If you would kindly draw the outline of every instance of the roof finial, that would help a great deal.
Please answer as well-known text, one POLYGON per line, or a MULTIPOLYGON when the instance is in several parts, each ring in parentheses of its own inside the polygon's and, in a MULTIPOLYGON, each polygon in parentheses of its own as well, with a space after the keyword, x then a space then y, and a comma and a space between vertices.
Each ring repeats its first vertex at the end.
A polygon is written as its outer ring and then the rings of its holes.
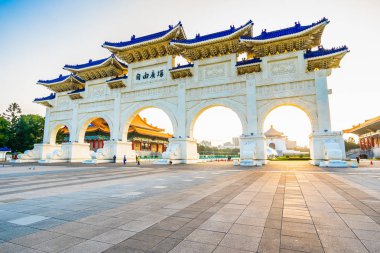
POLYGON ((64 75, 60 74, 59 78, 60 78, 64 75))
POLYGON ((200 37, 200 33, 197 33, 196 36, 196 38, 199 38, 200 37))
POLYGON ((230 25, 230 29, 233 30, 235 29, 234 25, 230 25))
POLYGON ((135 35, 132 35, 131 38, 131 40, 134 40, 135 39, 135 35))
POLYGON ((173 29, 173 26, 171 25, 169 25, 169 29, 173 29))
POLYGON ((266 29, 263 29, 262 32, 262 34, 266 34, 266 29))
POLYGON ((92 59, 89 59, 89 63, 92 63, 92 59))

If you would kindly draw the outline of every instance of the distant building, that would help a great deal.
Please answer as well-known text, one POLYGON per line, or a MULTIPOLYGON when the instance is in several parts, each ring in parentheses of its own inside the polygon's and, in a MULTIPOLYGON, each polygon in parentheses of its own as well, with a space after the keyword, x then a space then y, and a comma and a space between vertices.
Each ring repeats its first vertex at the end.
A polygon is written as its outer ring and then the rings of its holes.
POLYGON ((212 146, 211 141, 202 140, 199 144, 203 146, 210 147, 212 146))
POLYGON ((240 143, 240 141, 239 137, 234 137, 233 136, 232 141, 233 146, 239 147, 240 143))
POLYGON ((274 129, 273 125, 271 125, 270 129, 264 133, 267 142, 267 146, 271 148, 277 152, 279 156, 286 155, 294 155, 301 154, 301 152, 293 150, 297 147, 297 145, 296 141, 288 140, 288 138, 284 133, 274 129))
POLYGON ((359 142, 361 153, 366 155, 371 158, 380 158, 380 116, 367 120, 364 122, 354 126, 349 129, 343 130, 344 133, 351 133, 359 136, 359 142))

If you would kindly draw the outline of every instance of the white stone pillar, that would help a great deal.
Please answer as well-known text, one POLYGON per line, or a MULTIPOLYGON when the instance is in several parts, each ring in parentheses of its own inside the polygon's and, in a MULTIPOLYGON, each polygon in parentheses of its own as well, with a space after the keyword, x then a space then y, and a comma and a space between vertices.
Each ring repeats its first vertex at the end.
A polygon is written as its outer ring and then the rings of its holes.
POLYGON ((47 107, 46 110, 44 126, 44 130, 43 143, 45 144, 49 144, 50 138, 49 133, 50 117, 50 108, 47 107))
POLYGON ((331 122, 330 117, 329 100, 328 95, 329 93, 327 85, 327 81, 328 71, 330 70, 323 70, 325 69, 321 70, 315 71, 315 81, 316 97, 316 101, 318 120, 318 128, 320 132, 327 132, 331 131, 331 122))
POLYGON ((77 135, 78 128, 82 127, 81 126, 77 126, 78 124, 78 104, 75 102, 73 102, 72 118, 71 123, 71 130, 69 134, 69 142, 74 143, 74 142, 78 142, 77 135))
POLYGON ((246 90, 247 120, 248 125, 247 128, 247 132, 242 134, 245 135, 257 135, 258 133, 258 124, 257 126, 258 119, 257 115, 256 94, 256 82, 254 74, 250 74, 248 75, 247 76, 246 86, 246 90))
POLYGON ((113 124, 113 128, 110 134, 110 140, 113 141, 120 141, 121 139, 121 137, 119 137, 120 121, 120 105, 121 95, 120 93, 116 93, 115 95, 114 102, 114 107, 113 124))

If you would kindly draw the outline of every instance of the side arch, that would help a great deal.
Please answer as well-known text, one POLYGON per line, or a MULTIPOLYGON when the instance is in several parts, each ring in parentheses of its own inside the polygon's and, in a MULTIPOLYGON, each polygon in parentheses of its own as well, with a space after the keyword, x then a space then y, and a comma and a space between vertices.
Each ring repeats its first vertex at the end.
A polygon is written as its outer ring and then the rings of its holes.
POLYGON ((56 144, 56 139, 58 132, 61 128, 65 126, 68 128, 70 136, 72 133, 72 131, 73 129, 70 123, 65 121, 63 122, 56 122, 52 124, 49 126, 48 137, 48 143, 51 144, 56 144))
POLYGON ((124 142, 126 142, 128 137, 128 130, 131 123, 134 118, 142 111, 149 108, 156 108, 164 111, 169 118, 171 122, 173 129, 173 134, 175 137, 177 132, 178 126, 178 122, 176 114, 177 106, 168 102, 162 101, 145 101, 143 102, 135 103, 128 107, 122 112, 121 117, 119 131, 119 138, 124 142))
POLYGON ((312 132, 318 132, 319 130, 317 110, 316 106, 317 106, 314 102, 310 101, 306 101, 302 99, 298 98, 287 98, 285 99, 279 99, 269 100, 262 106, 258 110, 258 132, 262 134, 265 120, 269 113, 277 108, 284 106, 292 106, 297 108, 301 110, 306 114, 310 121, 312 132))
POLYGON ((213 107, 220 106, 225 107, 231 110, 236 113, 240 120, 242 127, 242 133, 245 134, 247 133, 248 126, 246 114, 246 110, 245 106, 237 102, 230 99, 214 99, 212 100, 204 101, 200 103, 187 112, 186 131, 186 135, 193 139, 193 130, 195 123, 201 114, 208 109, 213 107))
POLYGON ((94 113, 90 113, 86 115, 83 119, 79 120, 77 127, 76 139, 74 140, 80 143, 84 143, 85 134, 89 124, 94 120, 98 118, 100 118, 104 119, 107 123, 110 129, 110 140, 115 139, 114 134, 113 127, 114 129, 113 119, 107 114, 103 112, 96 112, 94 113))

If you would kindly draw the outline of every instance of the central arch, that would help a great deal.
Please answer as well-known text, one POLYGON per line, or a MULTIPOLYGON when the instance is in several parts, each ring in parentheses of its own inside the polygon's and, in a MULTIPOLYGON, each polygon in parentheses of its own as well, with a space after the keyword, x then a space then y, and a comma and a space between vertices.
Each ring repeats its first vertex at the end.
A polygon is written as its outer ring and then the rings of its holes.
POLYGON ((186 126, 186 135, 191 138, 193 138, 193 131, 195 123, 201 114, 208 109, 212 108, 213 107, 221 106, 230 109, 234 112, 235 112, 239 119, 242 126, 242 132, 243 134, 247 133, 248 124, 244 106, 232 100, 227 99, 224 99, 220 100, 212 100, 204 101, 200 103, 189 111, 187 117, 188 120, 186 126))
POLYGON ((177 131, 178 127, 178 123, 175 111, 176 111, 176 106, 172 104, 166 102, 156 101, 152 102, 148 101, 144 102, 136 103, 129 107, 124 110, 121 116, 120 127, 119 132, 120 140, 123 142, 127 142, 128 138, 128 130, 134 118, 141 112, 146 109, 153 108, 159 109, 163 111, 169 118, 171 122, 173 129, 173 136, 176 136, 177 131))

